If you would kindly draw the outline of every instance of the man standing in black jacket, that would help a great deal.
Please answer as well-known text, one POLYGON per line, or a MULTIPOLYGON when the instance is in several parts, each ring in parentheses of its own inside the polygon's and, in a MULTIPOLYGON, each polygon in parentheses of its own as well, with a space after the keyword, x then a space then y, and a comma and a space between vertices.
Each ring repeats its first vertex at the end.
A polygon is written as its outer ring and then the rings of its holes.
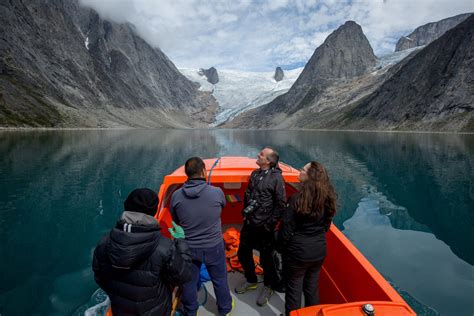
POLYGON ((154 216, 157 210, 158 198, 155 192, 149 189, 136 189, 130 193, 124 204, 125 210, 113 230, 101 239, 94 252, 93 267, 96 283, 109 295, 113 315, 164 315, 169 316, 171 312, 172 289, 176 286, 191 280, 191 258, 189 250, 184 240, 184 234, 179 226, 175 226, 171 233, 176 238, 172 241, 161 234, 159 224, 154 216))
POLYGON ((238 255, 239 260, 244 270, 246 281, 240 286, 235 289, 236 293, 241 294, 257 288, 257 277, 255 271, 255 264, 253 258, 253 249, 259 250, 261 264, 264 271, 264 287, 258 297, 257 302, 258 306, 263 306, 267 304, 276 286, 277 274, 272 257, 272 253, 275 247, 274 236, 274 229, 276 224, 280 218, 286 202, 285 193, 285 187, 281 169, 278 166, 279 155, 275 150, 269 147, 264 147, 257 157, 257 164, 260 168, 252 172, 245 195, 243 215, 244 217, 244 223, 241 231, 238 255))

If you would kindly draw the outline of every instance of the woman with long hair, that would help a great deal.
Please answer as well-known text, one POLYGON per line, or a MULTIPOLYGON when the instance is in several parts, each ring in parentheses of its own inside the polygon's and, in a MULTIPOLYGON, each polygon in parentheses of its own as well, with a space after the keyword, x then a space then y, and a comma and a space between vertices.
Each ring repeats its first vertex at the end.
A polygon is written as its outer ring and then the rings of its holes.
POLYGON ((290 198, 284 212, 282 227, 279 234, 280 249, 283 255, 283 267, 286 288, 285 297, 285 312, 287 316, 293 310, 301 308, 301 294, 304 292, 305 306, 319 305, 319 296, 318 283, 320 270, 326 255, 326 235, 336 211, 336 205, 337 195, 331 183, 326 169, 319 162, 313 161, 304 166, 300 173, 299 178, 301 185, 300 190, 290 198))

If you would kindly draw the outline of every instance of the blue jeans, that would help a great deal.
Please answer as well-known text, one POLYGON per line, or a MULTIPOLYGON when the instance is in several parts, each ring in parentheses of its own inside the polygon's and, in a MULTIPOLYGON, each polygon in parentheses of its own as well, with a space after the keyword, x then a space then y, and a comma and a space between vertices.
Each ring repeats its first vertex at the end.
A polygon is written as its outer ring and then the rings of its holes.
POLYGON ((199 306, 197 300, 197 286, 199 279, 202 262, 205 264, 212 281, 217 302, 218 310, 220 315, 226 314, 230 312, 232 308, 232 300, 228 284, 224 244, 223 242, 213 247, 207 248, 190 248, 193 260, 192 271, 192 280, 184 284, 183 283, 181 300, 185 315, 191 315, 195 316, 199 306))

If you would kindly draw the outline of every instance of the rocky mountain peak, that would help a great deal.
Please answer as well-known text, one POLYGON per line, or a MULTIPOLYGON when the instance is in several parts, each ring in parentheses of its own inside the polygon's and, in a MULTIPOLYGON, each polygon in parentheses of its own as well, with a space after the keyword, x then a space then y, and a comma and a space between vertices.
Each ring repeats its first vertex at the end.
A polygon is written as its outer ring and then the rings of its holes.
POLYGON ((206 77, 208 82, 212 84, 216 84, 219 82, 219 78, 217 70, 213 67, 212 67, 208 69, 203 69, 202 67, 199 71, 199 75, 204 76, 206 77))
POLYGON ((316 79, 318 78, 327 79, 352 78, 363 74, 369 69, 375 66, 376 58, 371 47, 360 26, 352 20, 347 22, 331 33, 321 46, 318 47, 306 66, 312 72, 311 78, 316 79))
POLYGON ((473 13, 467 13, 458 15, 435 22, 432 22, 421 26, 415 29, 413 32, 406 36, 402 36, 397 43, 395 51, 400 51, 423 45, 427 45, 441 36, 447 31, 462 22, 473 13))
POLYGON ((344 80, 353 78, 364 74, 375 66, 376 62, 376 58, 371 47, 360 26, 353 21, 348 21, 328 36, 324 43, 317 48, 306 65, 303 71, 287 95, 288 101, 286 104, 294 104, 294 108, 290 112, 302 107, 306 106, 310 103, 328 86, 339 80, 344 80))
POLYGON ((472 131, 474 126, 474 91, 473 87, 474 77, 473 67, 474 57, 474 14, 428 45, 410 59, 376 91, 363 100, 353 109, 348 117, 351 121, 350 128, 365 128, 369 125, 371 129, 381 128, 417 129, 434 130, 455 130, 472 131))
POLYGON ((281 67, 276 67, 275 72, 273 78, 276 79, 274 80, 278 82, 282 80, 283 80, 284 76, 284 73, 281 67))
POLYGON ((254 111, 248 112, 237 118, 230 126, 241 124, 238 122, 245 122, 245 126, 259 125, 264 126, 277 123, 278 120, 292 115, 298 111, 314 104, 324 93, 327 88, 336 83, 345 81, 365 74, 376 66, 376 58, 371 47, 360 26, 353 21, 348 21, 331 33, 328 37, 315 51, 296 81, 287 93, 279 96, 269 103, 260 107, 254 111))

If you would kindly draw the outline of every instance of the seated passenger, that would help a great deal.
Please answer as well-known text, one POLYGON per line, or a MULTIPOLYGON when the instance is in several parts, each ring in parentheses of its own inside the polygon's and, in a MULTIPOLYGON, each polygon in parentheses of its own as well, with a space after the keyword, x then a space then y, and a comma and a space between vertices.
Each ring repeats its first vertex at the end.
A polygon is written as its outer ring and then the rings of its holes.
POLYGON ((331 183, 326 170, 320 163, 314 161, 304 166, 299 175, 301 186, 300 190, 291 197, 283 213, 283 221, 278 240, 283 254, 283 269, 285 277, 286 290, 285 295, 285 312, 287 316, 291 311, 301 308, 301 296, 304 292, 305 307, 319 304, 319 298, 318 283, 320 270, 326 255, 326 233, 329 229, 333 217, 336 211, 336 203, 337 195, 331 183))
POLYGON ((184 283, 181 300, 185 315, 196 315, 199 306, 197 300, 197 286, 200 276, 201 264, 205 264, 214 287, 219 315, 225 315, 231 312, 232 306, 232 298, 228 287, 225 251, 221 225, 221 212, 226 203, 224 194, 222 190, 206 183, 206 169, 203 160, 198 157, 192 157, 185 162, 185 172, 188 178, 184 186, 172 194, 170 210, 173 220, 183 227, 186 236, 186 240, 190 248, 193 261, 191 281, 184 283))
POLYGON ((160 232, 160 227, 154 216, 157 210, 158 202, 157 194, 149 189, 137 189, 131 192, 124 203, 125 210, 122 214, 116 225, 99 243, 94 251, 93 262, 93 267, 96 283, 106 292, 110 299, 113 316, 126 315, 170 315, 172 306, 172 293, 173 287, 184 283, 191 279, 191 257, 183 235, 173 241, 163 236, 160 232))

